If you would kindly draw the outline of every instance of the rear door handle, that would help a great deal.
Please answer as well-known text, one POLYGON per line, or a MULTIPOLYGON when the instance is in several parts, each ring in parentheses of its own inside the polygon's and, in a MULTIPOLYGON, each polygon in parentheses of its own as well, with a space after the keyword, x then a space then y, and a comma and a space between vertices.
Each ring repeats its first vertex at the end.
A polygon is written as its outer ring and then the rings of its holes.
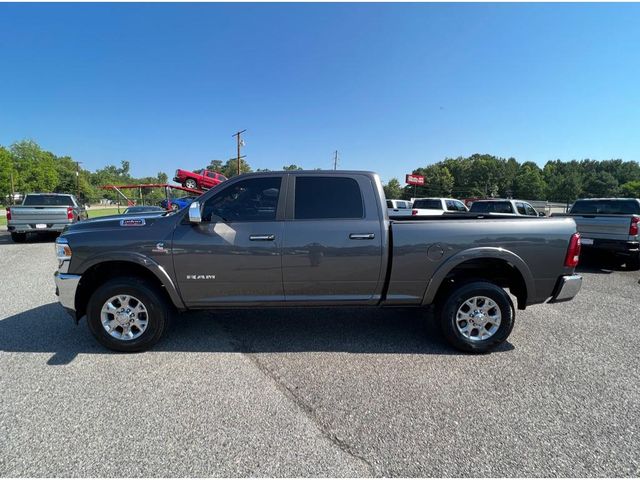
POLYGON ((349 236, 350 239, 359 240, 372 239, 376 238, 374 233, 351 233, 349 236))
POLYGON ((249 238, 252 241, 272 241, 276 238, 274 234, 258 234, 256 235, 250 235, 249 238))

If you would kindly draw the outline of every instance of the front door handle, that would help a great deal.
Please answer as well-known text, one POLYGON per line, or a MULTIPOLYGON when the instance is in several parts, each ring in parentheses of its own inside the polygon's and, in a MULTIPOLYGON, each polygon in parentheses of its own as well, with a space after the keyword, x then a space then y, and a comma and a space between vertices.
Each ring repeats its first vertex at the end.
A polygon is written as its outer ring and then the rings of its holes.
POLYGON ((276 238, 274 234, 258 234, 256 235, 250 235, 249 238, 252 241, 272 241, 276 238))
POLYGON ((353 233, 349 235, 350 240, 351 239, 357 240, 374 239, 376 234, 372 233, 353 233))

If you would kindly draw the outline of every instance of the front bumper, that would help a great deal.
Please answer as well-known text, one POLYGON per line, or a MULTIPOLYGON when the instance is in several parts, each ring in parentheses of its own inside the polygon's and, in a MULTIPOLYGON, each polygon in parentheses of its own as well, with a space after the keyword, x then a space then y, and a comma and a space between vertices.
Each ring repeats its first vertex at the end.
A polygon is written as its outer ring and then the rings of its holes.
POLYGON ((81 278, 81 276, 77 275, 55 272, 56 294, 62 306, 74 317, 76 312, 75 303, 76 292, 81 278))
POLYGON ((552 303, 566 301, 570 300, 576 296, 581 289, 582 281, 582 277, 579 275, 567 275, 560 278, 554 294, 549 302, 552 303))

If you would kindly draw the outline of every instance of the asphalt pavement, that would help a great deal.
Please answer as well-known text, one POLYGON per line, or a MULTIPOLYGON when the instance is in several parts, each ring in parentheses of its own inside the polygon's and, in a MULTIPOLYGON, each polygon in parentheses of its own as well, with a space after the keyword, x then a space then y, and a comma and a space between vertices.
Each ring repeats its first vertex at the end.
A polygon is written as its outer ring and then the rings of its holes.
POLYGON ((52 240, 14 245, 5 233, 0 235, 0 292, 0 476, 607 476, 640 476, 640 356, 638 345, 640 326, 640 272, 624 270, 601 259, 585 259, 583 289, 573 302, 535 306, 519 313, 510 341, 494 353, 483 355, 460 354, 446 345, 428 314, 411 309, 290 309, 188 313, 175 318, 169 334, 151 351, 138 354, 115 354, 100 347, 92 338, 84 321, 77 327, 56 302, 52 273, 56 266, 52 240))

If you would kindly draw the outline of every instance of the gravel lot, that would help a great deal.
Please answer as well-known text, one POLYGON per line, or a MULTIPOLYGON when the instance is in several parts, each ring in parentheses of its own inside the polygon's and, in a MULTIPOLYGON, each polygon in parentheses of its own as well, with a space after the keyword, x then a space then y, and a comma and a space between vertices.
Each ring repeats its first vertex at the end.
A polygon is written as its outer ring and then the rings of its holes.
POLYGON ((2 307, 0 317, 0 475, 4 476, 574 476, 640 476, 640 356, 638 345, 640 326, 640 272, 613 270, 596 260, 581 269, 586 279, 579 297, 571 303, 537 306, 520 313, 509 344, 493 354, 475 356, 459 354, 446 346, 427 316, 415 310, 364 310, 336 309, 199 312, 178 317, 169 334, 153 351, 131 355, 109 353, 94 342, 84 322, 76 327, 56 302, 52 273, 56 266, 51 241, 14 245, 4 232, 0 237, 2 307))

